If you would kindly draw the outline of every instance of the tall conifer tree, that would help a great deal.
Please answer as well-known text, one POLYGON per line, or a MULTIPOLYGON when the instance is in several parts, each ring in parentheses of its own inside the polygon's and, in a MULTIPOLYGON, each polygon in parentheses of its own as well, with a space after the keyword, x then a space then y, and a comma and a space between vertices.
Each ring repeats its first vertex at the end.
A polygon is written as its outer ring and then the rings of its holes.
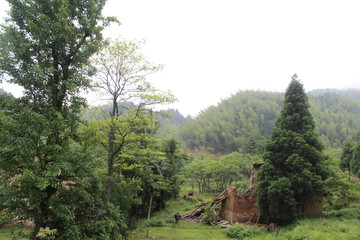
POLYGON ((326 178, 327 172, 322 164, 324 157, 322 153, 322 147, 315 133, 315 123, 309 111, 309 105, 307 96, 304 91, 302 83, 298 79, 295 73, 285 93, 284 105, 271 135, 271 139, 267 144, 264 156, 264 164, 260 169, 258 176, 260 181, 256 188, 255 192, 257 200, 263 215, 267 216, 273 221, 283 224, 291 222, 304 213, 304 205, 315 196, 322 194, 323 186, 323 180, 326 178))

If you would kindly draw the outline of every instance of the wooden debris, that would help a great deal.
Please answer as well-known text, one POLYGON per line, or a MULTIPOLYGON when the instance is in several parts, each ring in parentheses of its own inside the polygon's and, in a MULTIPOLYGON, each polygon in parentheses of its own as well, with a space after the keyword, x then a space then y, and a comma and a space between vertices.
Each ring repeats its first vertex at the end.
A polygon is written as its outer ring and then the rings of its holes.
POLYGON ((218 225, 222 228, 227 228, 231 226, 231 223, 228 221, 226 220, 222 220, 218 222, 218 225))
MULTIPOLYGON (((181 215, 181 219, 186 221, 197 222, 201 222, 203 221, 200 216, 204 211, 205 207, 211 202, 213 207, 220 203, 228 197, 227 190, 227 189, 221 193, 208 202, 204 202, 195 208, 195 210, 189 213, 188 213, 181 215)), ((217 217, 218 215, 217 210, 215 213, 217 217)))

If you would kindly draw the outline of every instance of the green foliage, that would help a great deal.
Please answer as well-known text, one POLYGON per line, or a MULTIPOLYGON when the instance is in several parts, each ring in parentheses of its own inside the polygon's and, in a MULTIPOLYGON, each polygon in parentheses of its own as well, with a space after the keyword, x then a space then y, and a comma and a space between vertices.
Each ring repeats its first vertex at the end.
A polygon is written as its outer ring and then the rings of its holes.
POLYGON ((353 147, 353 146, 352 142, 348 141, 346 142, 345 142, 342 150, 342 154, 340 160, 340 166, 341 170, 350 172, 351 166, 350 168, 350 164, 352 160, 354 152, 353 147))
MULTIPOLYGON (((2 188, 1 201, 7 217, 11 219, 28 219, 33 217, 35 221, 43 221, 43 225, 58 230, 58 239, 77 239, 81 236, 94 237, 101 233, 104 238, 106 234, 116 234, 115 230, 122 226, 122 219, 111 213, 107 207, 102 205, 102 201, 99 197, 101 187, 97 185, 98 180, 91 173, 98 164, 93 160, 94 150, 91 144, 93 131, 77 132, 77 142, 71 141, 71 146, 56 147, 58 160, 49 162, 44 169, 40 166, 45 162, 37 152, 46 152, 48 158, 52 159, 50 154, 54 146, 49 146, 41 139, 47 136, 43 133, 50 130, 53 122, 49 123, 40 115, 24 109, 18 113, 13 114, 10 112, 2 117, 0 122, 1 130, 1 143, 6 147, 2 149, 1 156, 7 159, 12 159, 12 162, 0 161, 0 168, 5 172, 1 176, 2 188), (96 222, 100 223, 104 220, 109 228, 101 230, 95 227, 96 222), (15 141, 22 144, 8 144, 15 141), (28 128, 31 123, 32 129, 28 128), (9 185, 9 178, 12 179, 9 185)), ((12 110, 17 109, 13 105, 12 110)))
POLYGON ((103 148, 99 150, 106 156, 109 154, 109 150, 113 149, 116 154, 112 161, 111 171, 113 171, 113 176, 107 180, 111 179, 112 183, 111 190, 112 192, 110 201, 120 207, 123 213, 127 216, 129 225, 132 225, 135 219, 145 216, 149 207, 151 197, 152 199, 152 210, 158 210, 163 208, 167 199, 177 196, 179 191, 180 183, 179 179, 177 175, 187 158, 185 154, 179 152, 178 143, 173 139, 166 141, 162 144, 154 136, 157 126, 154 116, 149 113, 143 111, 139 112, 127 110, 120 117, 89 121, 89 129, 97 129, 97 140, 103 148), (109 132, 112 130, 113 142, 109 142, 109 132))
POLYGON ((237 224, 239 225, 234 225, 230 227, 225 230, 225 235, 231 238, 234 238, 240 240, 251 239, 252 237, 266 232, 266 229, 262 227, 258 227, 248 226, 241 224, 237 224))
POLYGON ((112 41, 105 45, 102 49, 92 60, 92 66, 96 69, 93 84, 100 93, 106 96, 111 104, 110 117, 117 117, 121 115, 121 110, 126 109, 126 103, 132 102, 136 108, 143 110, 145 107, 165 103, 173 102, 177 99, 169 92, 165 92, 155 88, 146 78, 150 74, 160 71, 163 67, 162 65, 155 65, 149 62, 144 55, 140 52, 141 48, 145 41, 127 40, 120 38, 112 41))
POLYGON ((47 227, 48 228, 41 229, 37 235, 38 238, 41 239, 46 239, 48 240, 55 239, 57 231, 56 229, 50 229, 47 227))
MULTIPOLYGON (((283 105, 284 94, 280 93, 256 91, 241 91, 236 94, 228 98, 223 100, 216 106, 209 107, 200 113, 196 118, 188 121, 180 131, 181 138, 189 149, 205 149, 214 153, 228 153, 236 151, 244 153, 264 153, 265 141, 269 139, 277 118, 283 105)), ((309 95, 310 111, 317 126, 315 131, 322 143, 327 147, 341 147, 346 140, 355 139, 360 129, 360 91, 356 90, 351 90, 340 92, 332 90, 328 90, 323 92, 313 92, 309 95)))
POLYGON ((301 83, 297 79, 295 74, 285 94, 284 106, 274 128, 271 136, 271 140, 267 144, 264 159, 265 163, 259 170, 258 175, 260 182, 255 189, 256 198, 261 210, 262 214, 269 217, 274 221, 282 224, 291 222, 297 218, 298 214, 302 215, 304 210, 304 206, 308 200, 317 195, 323 196, 324 191, 323 180, 327 178, 328 171, 324 166, 323 162, 325 157, 322 153, 322 147, 315 133, 315 125, 309 110, 308 100, 301 83))
POLYGON ((346 171, 350 173, 349 180, 353 176, 359 178, 360 176, 360 140, 358 139, 355 141, 346 141, 342 149, 342 152, 340 161, 339 166, 341 170, 346 171))
POLYGON ((92 116, 90 111, 85 111, 85 119, 88 119, 88 128, 97 130, 98 150, 103 154, 99 158, 104 162, 102 171, 106 173, 103 195, 104 203, 117 206, 125 216, 127 227, 133 227, 136 220, 147 215, 150 216, 152 211, 162 209, 165 205, 165 201, 178 194, 180 182, 176 175, 186 158, 184 154, 179 153, 177 143, 173 140, 169 140, 162 145, 155 136, 158 126, 156 115, 151 109, 152 105, 176 101, 171 92, 163 92, 153 87, 151 83, 147 81, 146 76, 162 69, 162 65, 154 65, 147 61, 145 56, 139 51, 144 41, 128 41, 124 39, 117 39, 103 46, 102 50, 92 60, 92 65, 96 70, 93 84, 97 90, 108 97, 110 104, 99 107, 100 112, 92 116))
POLYGON ((350 158, 350 172, 354 174, 356 176, 360 178, 360 139, 358 140, 357 141, 353 151, 353 156, 351 160, 350 158))
MULTIPOLYGON (((115 183, 123 178, 133 180, 134 178, 133 171, 136 171, 136 178, 142 179, 141 184, 142 194, 144 203, 146 198, 149 199, 149 214, 151 209, 154 196, 159 194, 170 183, 163 178, 163 172, 161 168, 165 158, 163 153, 157 150, 154 146, 157 141, 154 136, 157 127, 153 113, 148 107, 152 105, 175 101, 174 96, 169 92, 165 93, 155 88, 147 81, 146 76, 162 69, 162 65, 154 65, 147 61, 145 56, 139 52, 141 45, 145 42, 135 41, 128 41, 124 39, 117 39, 103 46, 102 50, 92 59, 92 64, 96 71, 93 85, 100 91, 108 97, 111 103, 109 114, 104 119, 91 120, 91 128, 97 129, 99 138, 99 144, 103 147, 107 169, 106 170, 107 179, 106 180, 103 200, 107 203, 115 200, 112 197, 115 183), (131 169, 132 174, 128 177, 126 171, 131 169)), ((141 210, 139 214, 143 214, 141 210)))
POLYGON ((316 94, 310 95, 311 112, 314 117, 317 127, 317 133, 322 142, 327 146, 332 148, 341 147, 348 140, 352 140, 356 139, 360 124, 358 116, 360 108, 359 99, 360 98, 351 96, 357 92, 358 96, 360 96, 359 91, 348 90, 349 96, 345 96, 339 95, 335 92, 329 92, 321 94, 316 94))
POLYGON ((166 157, 165 164, 164 162, 165 167, 165 171, 163 171, 164 178, 170 180, 171 182, 170 186, 171 197, 177 197, 179 194, 180 186, 182 182, 181 178, 180 178, 179 174, 184 165, 188 163, 189 160, 187 155, 185 153, 181 152, 180 153, 180 149, 179 142, 174 139, 175 138, 170 138, 162 143, 161 150, 161 151, 165 153, 166 157))
POLYGON ((92 139, 93 132, 89 131, 83 132, 79 131, 81 108, 85 106, 85 100, 79 94, 81 90, 89 88, 89 73, 86 68, 90 58, 99 48, 102 41, 102 30, 112 19, 103 17, 101 13, 106 0, 70 1, 8 0, 10 6, 9 19, 1 26, 0 41, 0 71, 7 80, 24 88, 23 98, 15 99, 1 94, 0 133, 0 165, 1 173, 0 178, 2 194, 0 195, 1 209, 13 220, 34 220, 35 226, 30 238, 35 240, 41 228, 57 229, 56 239, 109 239, 117 234, 122 225, 121 218, 115 218, 119 213, 103 206, 102 200, 99 196, 99 188, 87 185, 97 177, 92 174, 98 163, 94 158, 92 139), (108 226, 100 227, 102 221, 108 226))
POLYGON ((229 153, 237 151, 247 153, 262 153, 264 141, 269 135, 277 117, 282 101, 282 94, 265 92, 245 91, 232 96, 231 98, 224 100, 217 106, 212 106, 201 112, 194 120, 187 122, 181 132, 181 136, 188 148, 204 148, 213 152, 229 153))
POLYGON ((197 184, 199 193, 220 192, 227 188, 230 185, 236 182, 243 180, 248 181, 250 176, 251 166, 252 162, 258 161, 260 156, 246 154, 242 154, 235 152, 219 158, 211 155, 200 155, 195 158, 192 162, 184 167, 183 171, 185 176, 192 181, 197 184))
POLYGON ((328 178, 325 183, 325 188, 327 192, 327 195, 325 199, 325 204, 326 203, 325 207, 329 209, 341 209, 347 207, 352 203, 357 200, 359 200, 359 196, 360 184, 358 183, 352 183, 348 181, 349 177, 349 172, 341 173, 338 172, 337 174, 333 176, 328 178))
MULTIPOLYGON (((353 202, 357 201, 359 198, 359 184, 353 181, 353 178, 350 173, 347 169, 343 164, 348 156, 346 156, 346 151, 340 149, 338 150, 331 150, 324 153, 328 156, 324 163, 330 168, 330 173, 329 177, 325 182, 325 188, 324 209, 339 209, 347 207, 353 202)), ((346 143, 344 148, 348 150, 349 143, 346 143)))
POLYGON ((213 207, 212 206, 213 202, 211 201, 210 201, 205 208, 203 214, 202 212, 201 217, 206 224, 210 224, 213 225, 217 223, 216 218, 213 207))

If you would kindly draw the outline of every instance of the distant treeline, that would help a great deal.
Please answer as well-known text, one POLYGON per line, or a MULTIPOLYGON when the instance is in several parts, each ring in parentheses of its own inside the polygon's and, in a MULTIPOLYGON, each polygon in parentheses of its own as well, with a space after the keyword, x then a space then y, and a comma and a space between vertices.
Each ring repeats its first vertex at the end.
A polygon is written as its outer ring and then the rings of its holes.
MULTIPOLYGON (((244 153, 261 153, 264 149, 264 143, 269 138, 272 129, 283 105, 283 93, 256 91, 241 91, 222 101, 216 106, 211 106, 204 110, 195 118, 185 123, 179 132, 179 138, 183 141, 187 148, 207 150, 216 153, 230 153, 236 151, 244 153)), ((360 90, 337 90, 327 89, 313 91, 308 93, 311 112, 316 123, 316 129, 322 143, 327 147, 335 148, 341 147, 346 140, 356 138, 360 128, 360 90)))

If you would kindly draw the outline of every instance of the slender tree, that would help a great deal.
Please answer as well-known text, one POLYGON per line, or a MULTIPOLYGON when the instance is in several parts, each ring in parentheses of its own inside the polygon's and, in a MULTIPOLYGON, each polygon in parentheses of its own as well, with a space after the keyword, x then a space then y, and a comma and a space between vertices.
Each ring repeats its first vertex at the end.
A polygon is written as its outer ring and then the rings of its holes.
POLYGON ((100 142, 106 152, 107 158, 107 180, 105 185, 104 200, 106 203, 110 202, 113 190, 115 174, 122 171, 119 163, 125 159, 122 156, 128 148, 128 146, 134 143, 142 143, 143 149, 147 144, 143 143, 154 141, 154 139, 151 135, 155 126, 155 119, 148 106, 176 101, 174 97, 171 93, 165 93, 155 88, 146 78, 149 75, 162 69, 163 65, 155 65, 147 61, 145 56, 139 51, 143 42, 137 41, 128 41, 124 39, 118 39, 105 46, 93 59, 93 63, 97 70, 94 79, 94 85, 111 104, 111 110, 108 115, 107 119, 93 122, 94 126, 104 135, 100 140, 100 142), (127 107, 129 102, 133 103, 131 108, 127 107))
POLYGON ((304 91, 302 83, 298 79, 295 73, 286 91, 284 101, 284 105, 272 133, 271 138, 266 147, 266 152, 264 155, 264 165, 259 169, 258 176, 260 181, 256 188, 256 198, 261 210, 262 214, 279 223, 285 224, 294 220, 299 216, 303 215, 305 205, 315 196, 321 196, 323 193, 323 181, 327 176, 327 172, 322 164, 324 157, 322 153, 322 147, 315 133, 315 123, 309 111, 308 99, 304 91))
POLYGON ((19 99, 4 98, 1 102, 3 110, 0 119, 0 162, 2 197, 3 207, 10 218, 19 220, 30 219, 36 224, 30 239, 38 239, 39 230, 45 228, 56 229, 56 239, 84 239, 98 234, 113 233, 114 228, 107 227, 95 233, 96 221, 89 223, 105 214, 107 218, 111 214, 102 208, 95 194, 98 186, 90 184, 90 173, 94 166, 91 161, 91 148, 86 141, 90 138, 82 138, 78 130, 80 120, 79 116, 81 108, 85 105, 85 101, 79 94, 81 89, 86 89, 89 85, 88 74, 85 70, 91 56, 98 50, 102 40, 101 30, 113 19, 103 17, 101 13, 106 0, 73 0, 53 1, 31 0, 8 0, 10 7, 10 15, 0 32, 0 73, 10 82, 20 85, 24 89, 23 96, 19 99))

